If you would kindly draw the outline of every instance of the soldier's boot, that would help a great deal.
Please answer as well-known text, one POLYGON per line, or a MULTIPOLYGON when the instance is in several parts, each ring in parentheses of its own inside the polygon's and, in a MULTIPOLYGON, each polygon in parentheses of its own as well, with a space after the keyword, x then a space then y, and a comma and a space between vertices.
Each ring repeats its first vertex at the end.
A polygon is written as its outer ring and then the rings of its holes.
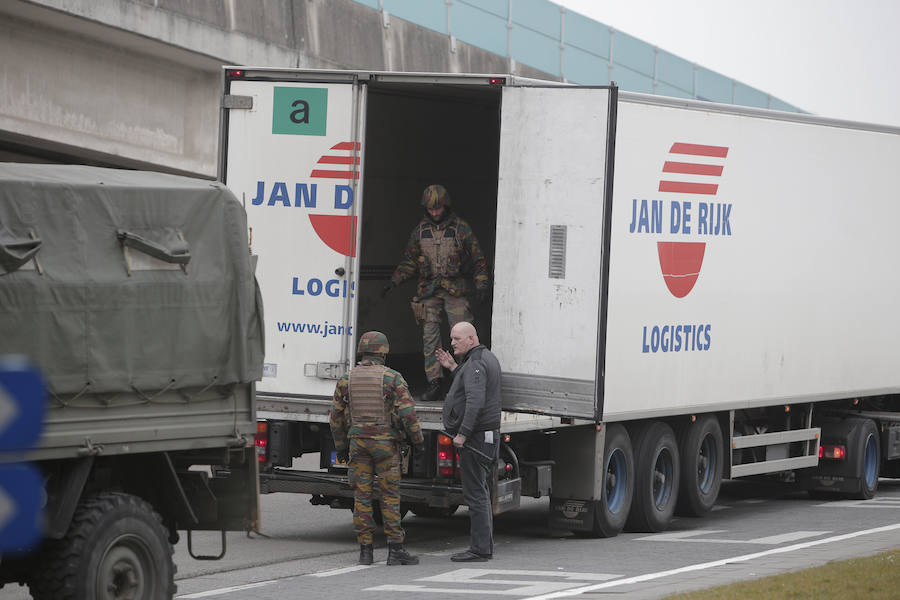
POLYGON ((420 401, 425 402, 441 401, 441 395, 442 379, 438 378, 429 382, 429 385, 427 389, 420 398, 420 401))
POLYGON ((418 557, 411 555, 404 549, 402 543, 388 543, 389 553, 387 561, 387 565, 416 565, 420 563, 418 557))
POLYGON ((373 565, 373 544, 360 544, 360 552, 358 564, 362 565, 373 565))

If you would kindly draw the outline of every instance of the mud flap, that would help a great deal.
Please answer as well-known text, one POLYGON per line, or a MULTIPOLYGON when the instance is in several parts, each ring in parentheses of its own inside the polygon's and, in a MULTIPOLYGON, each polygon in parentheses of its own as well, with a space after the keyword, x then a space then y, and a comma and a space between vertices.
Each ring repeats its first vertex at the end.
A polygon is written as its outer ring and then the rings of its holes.
POLYGON ((549 512, 549 528, 554 529, 576 531, 592 531, 598 502, 594 500, 581 500, 566 498, 551 497, 549 512))
POLYGON ((521 497, 521 478, 516 478, 496 481, 494 492, 492 495, 492 510, 495 515, 511 510, 519 508, 521 497))

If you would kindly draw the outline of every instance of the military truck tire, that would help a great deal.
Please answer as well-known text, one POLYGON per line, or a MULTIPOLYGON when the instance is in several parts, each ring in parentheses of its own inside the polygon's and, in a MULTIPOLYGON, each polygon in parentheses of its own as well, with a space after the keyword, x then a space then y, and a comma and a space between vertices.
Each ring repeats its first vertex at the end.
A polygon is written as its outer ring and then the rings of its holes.
POLYGON ((682 466, 679 496, 676 506, 676 514, 695 517, 703 516, 711 511, 717 499, 722 484, 722 469, 724 458, 724 446, 722 430, 717 419, 712 415, 706 415, 678 430, 678 445, 682 466))
POLYGON ((674 433, 669 425, 660 421, 637 425, 632 435, 636 460, 634 494, 625 529, 632 532, 658 532, 667 528, 673 516, 679 492, 680 462, 677 442, 674 433))
POLYGON ((175 592, 174 575, 176 568, 172 559, 173 550, 160 517, 146 501, 128 494, 106 493, 80 501, 67 534, 61 539, 50 542, 42 549, 38 568, 28 583, 33 600, 78 600, 88 598, 100 600, 144 600, 171 599, 175 592))

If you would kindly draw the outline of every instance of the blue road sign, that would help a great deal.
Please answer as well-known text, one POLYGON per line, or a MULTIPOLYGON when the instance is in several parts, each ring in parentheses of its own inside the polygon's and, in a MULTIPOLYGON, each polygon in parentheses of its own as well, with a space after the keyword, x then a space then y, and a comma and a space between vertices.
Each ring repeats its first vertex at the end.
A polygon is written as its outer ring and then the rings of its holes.
POLYGON ((42 537, 43 478, 39 470, 31 464, 0 464, 0 554, 15 554, 33 549, 42 537))
POLYGON ((37 370, 24 358, 12 356, 0 357, 0 452, 26 450, 36 446, 42 430, 46 401, 46 392, 43 379, 37 370))

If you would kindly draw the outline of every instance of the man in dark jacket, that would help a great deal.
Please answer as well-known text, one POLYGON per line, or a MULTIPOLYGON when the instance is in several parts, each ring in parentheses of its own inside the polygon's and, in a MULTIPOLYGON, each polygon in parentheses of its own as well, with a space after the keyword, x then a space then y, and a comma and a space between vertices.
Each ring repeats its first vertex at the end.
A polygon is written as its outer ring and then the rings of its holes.
POLYGON ((493 474, 499 451, 499 432, 501 417, 500 382, 501 370, 498 360, 486 347, 480 344, 474 326, 468 322, 460 322, 453 327, 450 334, 451 344, 459 363, 443 349, 436 350, 436 356, 441 365, 451 371, 452 383, 444 403, 443 422, 445 430, 454 436, 453 443, 459 450, 463 494, 469 510, 470 520, 470 546, 467 551, 452 555, 451 560, 457 562, 485 561, 492 558, 493 548, 491 491, 493 474))

